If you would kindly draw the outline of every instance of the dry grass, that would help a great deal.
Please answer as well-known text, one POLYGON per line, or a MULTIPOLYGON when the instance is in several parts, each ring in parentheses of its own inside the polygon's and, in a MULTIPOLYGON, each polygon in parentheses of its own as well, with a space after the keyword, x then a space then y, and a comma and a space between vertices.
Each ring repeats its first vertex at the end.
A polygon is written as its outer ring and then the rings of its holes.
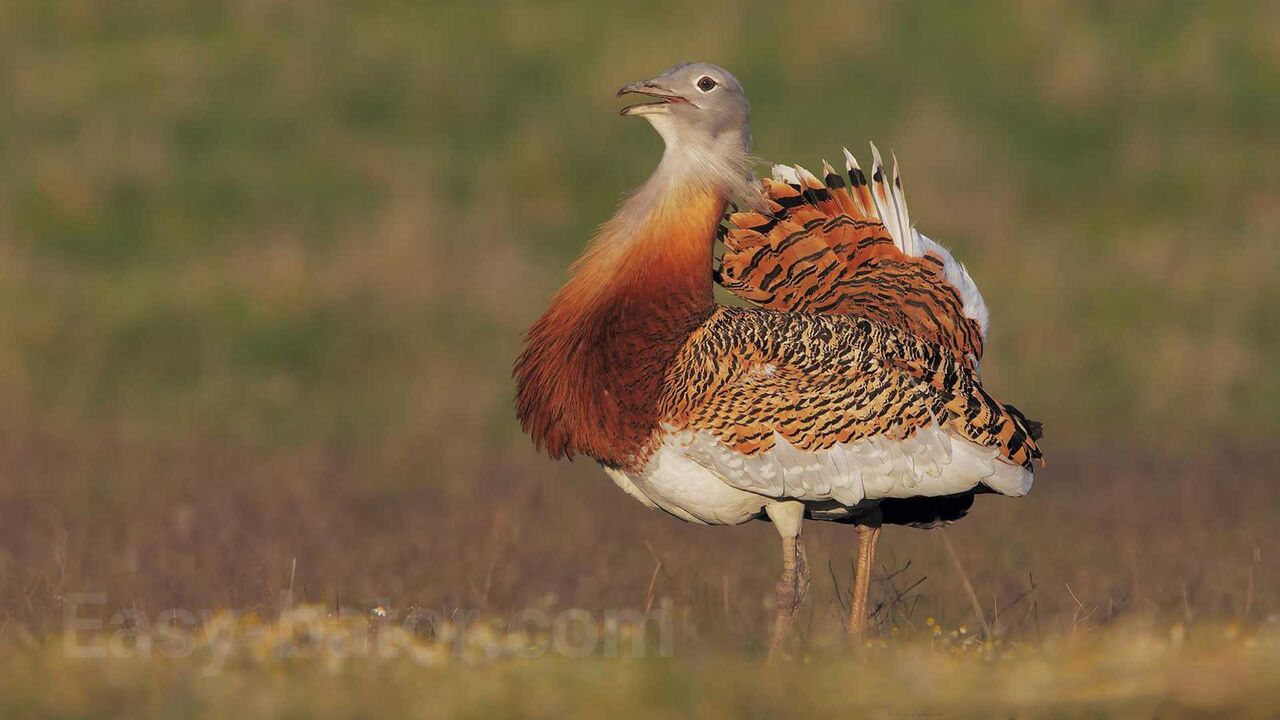
POLYGON ((77 638, 76 657, 69 659, 65 643, 29 640, 9 648, 0 664, 0 708, 8 716, 112 715, 126 709, 131 717, 457 717, 461 716, 591 718, 614 714, 630 717, 812 717, 818 715, 988 717, 1270 717, 1280 699, 1280 629, 1272 625, 1257 633, 1243 633, 1236 627, 1137 629, 1128 626, 1097 637, 1051 638, 1037 647, 1000 644, 938 629, 933 638, 869 648, 857 657, 812 652, 800 662, 767 665, 735 654, 709 653, 673 659, 630 655, 643 641, 632 635, 621 641, 621 655, 577 657, 546 653, 556 642, 545 635, 505 631, 501 622, 480 624, 462 641, 442 622, 425 634, 377 618, 327 616, 323 610, 307 607, 287 611, 274 621, 217 614, 196 630, 180 635, 131 630, 77 638))
POLYGON ((1259 714, 1274 708, 1274 619, 1280 611, 1273 443, 1280 430, 1280 244, 1280 17, 1273 3, 1084 5, 1077 3, 809 3, 803 11, 755 2, 647 3, 625 13, 598 4, 158 2, 0 3, 0 541, 1 714, 308 715, 641 712, 668 716, 831 711, 934 712, 873 707, 933 688, 953 715, 1132 715, 1259 714), (587 464, 556 465, 534 455, 511 417, 509 367, 523 329, 538 314, 587 234, 655 161, 658 142, 645 129, 613 117, 612 87, 688 57, 729 65, 751 91, 757 154, 810 165, 871 137, 899 153, 919 225, 966 260, 993 308, 993 337, 983 372, 996 393, 1046 423, 1049 465, 1026 500, 981 499, 971 517, 940 535, 893 529, 885 534, 872 658, 834 658, 852 538, 846 527, 806 529, 817 581, 797 646, 812 662, 765 669, 758 664, 777 567, 776 534, 763 522, 735 529, 692 527, 638 507, 587 464), (70 661, 58 651, 69 596, 101 592, 103 619, 122 609, 152 618, 169 608, 250 612, 272 621, 288 601, 366 613, 380 606, 509 618, 522 609, 664 609, 680 620, 674 661, 510 660, 475 668, 375 661, 294 663, 251 657, 215 679, 198 678, 194 661, 70 661), (988 655, 950 656, 949 633, 963 626, 988 655))
MULTIPOLYGON (((431 455, 412 456, 403 467, 382 468, 358 455, 318 448, 263 455, 221 447, 187 447, 164 453, 123 445, 76 448, 28 443, 5 448, 4 596, 5 624, 54 632, 61 626, 67 593, 105 592, 107 614, 123 606, 153 615, 169 608, 252 610, 270 617, 292 582, 294 599, 341 608, 418 605, 445 611, 472 609, 508 614, 554 599, 555 607, 644 609, 657 598, 675 608, 706 637, 754 652, 764 634, 777 566, 777 535, 764 523, 735 528, 694 527, 637 506, 587 465, 489 464, 470 476, 465 490, 448 491, 446 481, 395 487, 396 475, 429 466, 431 455), (378 483, 362 481, 378 470, 389 473, 378 483)), ((901 528, 886 533, 876 588, 880 635, 918 630, 925 616, 977 628, 990 621, 1001 637, 1023 640, 1049 633, 1072 635, 1126 621, 1161 624, 1233 623, 1252 628, 1280 612, 1280 579, 1261 561, 1280 552, 1280 533, 1271 520, 1280 508, 1264 464, 1242 452, 1197 469, 1109 451, 1093 457, 1060 455, 1038 478, 1036 492, 1022 501, 982 497, 971 517, 947 531, 985 612, 979 619, 940 535, 901 528)), ((847 528, 814 523, 805 533, 817 579, 805 636, 817 642, 840 628, 836 584, 847 590, 853 537, 847 528)))

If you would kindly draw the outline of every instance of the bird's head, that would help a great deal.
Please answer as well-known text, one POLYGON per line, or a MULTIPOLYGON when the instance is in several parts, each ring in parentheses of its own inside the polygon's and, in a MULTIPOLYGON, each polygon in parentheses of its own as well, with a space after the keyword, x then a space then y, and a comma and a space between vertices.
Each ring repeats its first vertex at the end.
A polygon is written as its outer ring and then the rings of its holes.
POLYGON ((743 88, 734 76, 726 70, 710 63, 685 63, 673 66, 654 78, 629 83, 618 90, 618 96, 637 94, 649 96, 657 100, 624 107, 619 113, 624 116, 642 116, 651 123, 669 147, 705 150, 719 147, 745 154, 750 143, 748 102, 743 88))

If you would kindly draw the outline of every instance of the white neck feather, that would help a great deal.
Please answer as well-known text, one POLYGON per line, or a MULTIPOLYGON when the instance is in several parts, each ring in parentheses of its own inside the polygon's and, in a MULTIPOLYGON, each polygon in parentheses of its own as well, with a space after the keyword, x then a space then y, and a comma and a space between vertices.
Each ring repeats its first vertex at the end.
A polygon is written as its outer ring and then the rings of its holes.
POLYGON ((758 207, 762 202, 758 182, 751 170, 752 161, 747 152, 748 138, 741 136, 715 138, 678 133, 660 116, 649 118, 665 142, 665 148, 660 162, 649 178, 626 199, 613 221, 624 227, 633 223, 649 222, 654 214, 669 209, 669 204, 678 201, 683 193, 712 191, 728 202, 738 201, 748 207, 758 207))

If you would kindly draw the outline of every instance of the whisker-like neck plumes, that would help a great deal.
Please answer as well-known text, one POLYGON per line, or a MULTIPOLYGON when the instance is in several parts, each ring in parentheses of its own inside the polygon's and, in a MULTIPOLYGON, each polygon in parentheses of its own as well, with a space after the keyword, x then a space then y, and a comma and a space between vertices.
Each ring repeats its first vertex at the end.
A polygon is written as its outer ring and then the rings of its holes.
POLYGON ((634 464, 643 455, 657 425, 657 408, 665 371, 689 336, 714 310, 710 273, 715 232, 738 177, 745 178, 746 152, 707 164, 670 145, 651 178, 623 202, 617 214, 602 226, 573 270, 573 275, 529 333, 524 350, 516 366, 518 416, 534 440, 554 457, 585 454, 619 468, 634 464))
POLYGON ((751 161, 749 156, 750 134, 748 125, 714 136, 684 128, 668 126, 660 116, 652 121, 655 128, 664 139, 665 147, 661 161, 647 182, 631 197, 638 198, 653 190, 659 191, 670 184, 705 188, 720 193, 725 199, 749 199, 760 194, 750 167, 751 161))

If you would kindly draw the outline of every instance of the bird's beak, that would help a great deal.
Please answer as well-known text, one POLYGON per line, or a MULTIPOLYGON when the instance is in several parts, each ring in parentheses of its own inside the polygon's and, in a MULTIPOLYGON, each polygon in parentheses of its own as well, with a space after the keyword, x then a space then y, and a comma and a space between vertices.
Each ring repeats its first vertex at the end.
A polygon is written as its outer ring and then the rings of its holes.
POLYGON ((655 102, 642 103, 626 106, 619 111, 619 115, 626 116, 657 114, 665 114, 669 112, 669 106, 673 104, 689 104, 688 100, 654 80, 635 81, 623 86, 617 93, 618 98, 628 94, 641 94, 659 99, 655 102))

